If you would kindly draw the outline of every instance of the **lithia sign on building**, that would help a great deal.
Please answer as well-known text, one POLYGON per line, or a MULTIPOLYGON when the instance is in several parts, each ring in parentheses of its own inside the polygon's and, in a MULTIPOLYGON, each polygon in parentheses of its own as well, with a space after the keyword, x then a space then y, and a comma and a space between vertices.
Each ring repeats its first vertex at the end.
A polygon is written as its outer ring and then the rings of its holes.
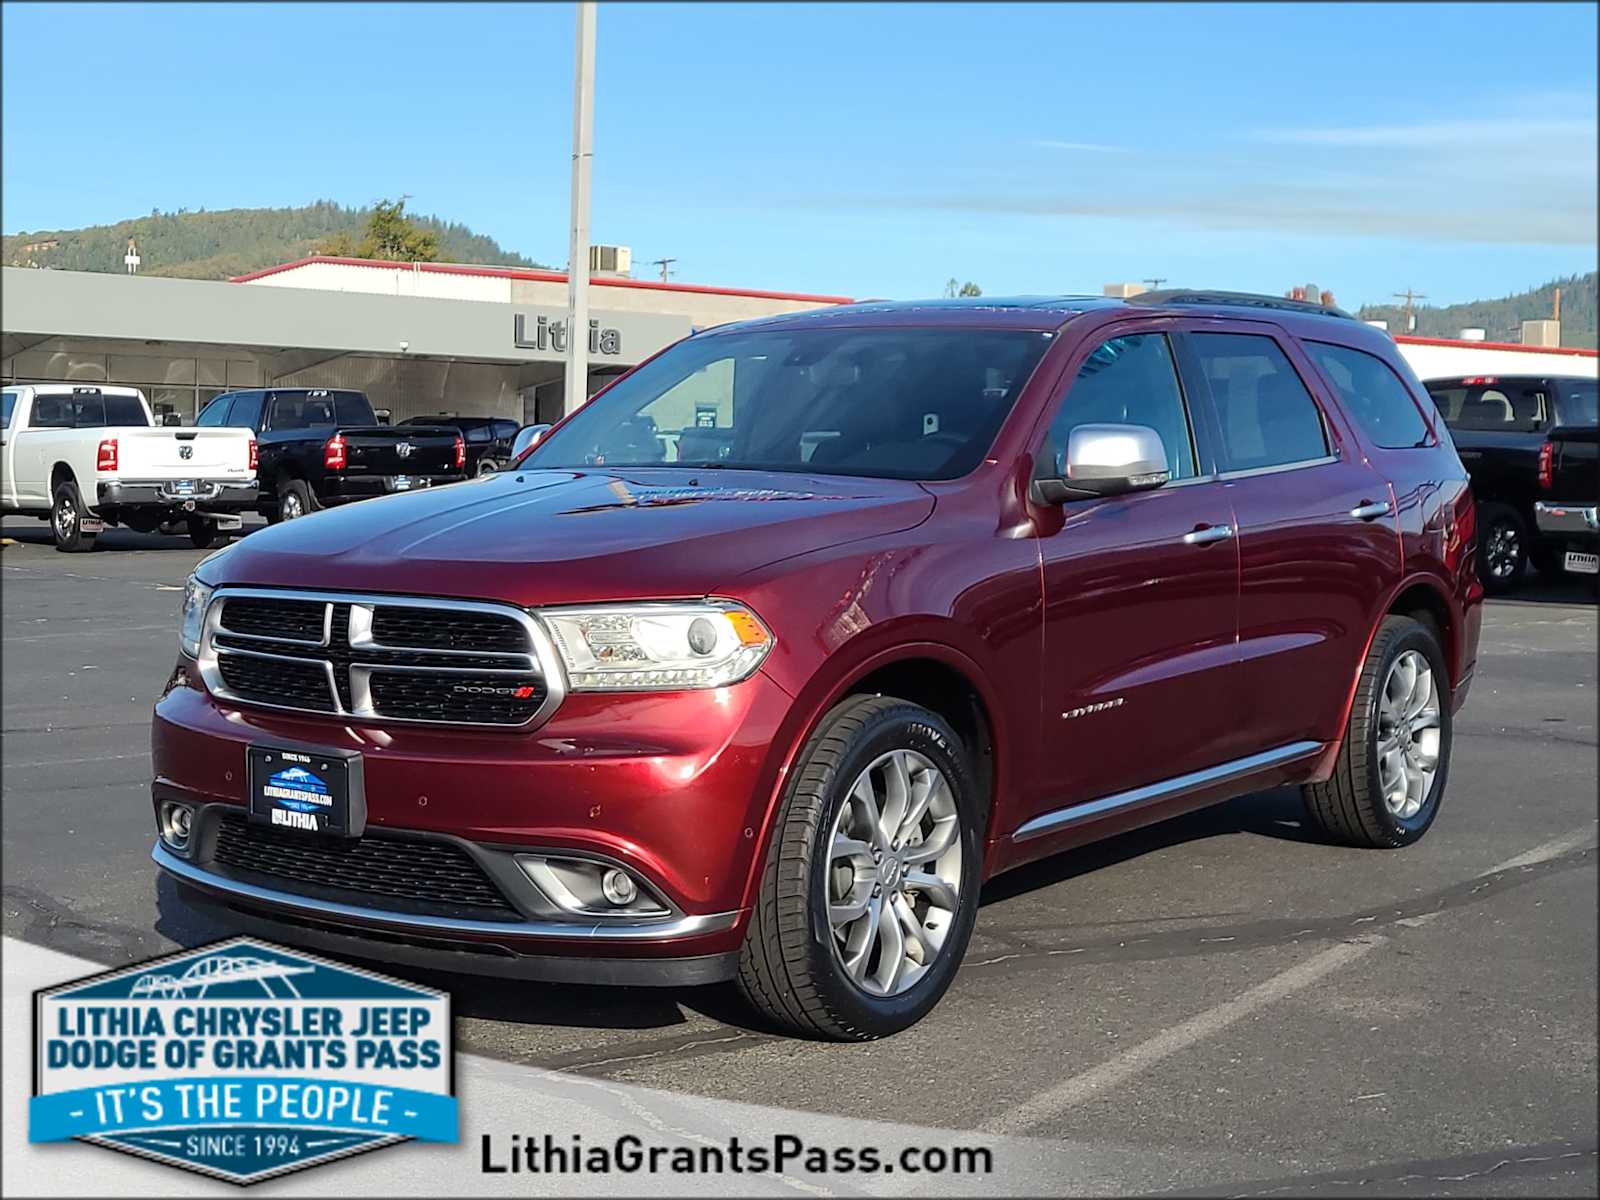
MULTIPOLYGON (((516 313, 514 317, 514 343, 517 348, 564 353, 567 347, 567 328, 564 318, 552 318, 541 315, 530 320, 528 314, 516 313)), ((621 330, 612 327, 602 328, 598 320, 592 319, 588 323, 588 349, 591 354, 614 356, 622 353, 621 330)))

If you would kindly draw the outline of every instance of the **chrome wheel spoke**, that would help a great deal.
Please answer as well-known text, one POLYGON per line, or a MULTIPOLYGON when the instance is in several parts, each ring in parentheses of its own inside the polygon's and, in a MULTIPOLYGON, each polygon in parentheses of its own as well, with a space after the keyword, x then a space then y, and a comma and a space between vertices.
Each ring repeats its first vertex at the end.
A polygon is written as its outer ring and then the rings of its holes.
POLYGON ((833 950, 846 975, 869 994, 894 996, 914 987, 936 961, 961 904, 962 858, 959 817, 951 787, 937 766, 917 751, 901 748, 879 756, 860 772, 839 806, 827 844, 825 871, 826 902, 833 950))
POLYGON ((954 912, 958 905, 958 895, 956 887, 938 876, 924 871, 915 871, 906 873, 903 880, 905 889, 919 893, 925 897, 932 906, 954 912))
POLYGON ((1386 807, 1396 818, 1409 819, 1421 811, 1432 789, 1442 750, 1442 701, 1430 662, 1419 651, 1409 650, 1401 654, 1390 668, 1381 691, 1375 738, 1380 786, 1386 807))

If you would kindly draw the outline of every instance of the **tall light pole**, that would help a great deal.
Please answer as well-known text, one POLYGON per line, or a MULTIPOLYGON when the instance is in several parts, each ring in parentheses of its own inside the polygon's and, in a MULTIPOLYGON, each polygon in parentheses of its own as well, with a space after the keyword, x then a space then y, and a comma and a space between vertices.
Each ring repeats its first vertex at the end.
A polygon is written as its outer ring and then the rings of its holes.
POLYGON ((564 415, 573 413, 587 401, 588 349, 588 314, 591 172, 593 152, 593 74, 595 54, 596 4, 591 0, 580 0, 576 5, 576 46, 569 267, 569 291, 564 415))

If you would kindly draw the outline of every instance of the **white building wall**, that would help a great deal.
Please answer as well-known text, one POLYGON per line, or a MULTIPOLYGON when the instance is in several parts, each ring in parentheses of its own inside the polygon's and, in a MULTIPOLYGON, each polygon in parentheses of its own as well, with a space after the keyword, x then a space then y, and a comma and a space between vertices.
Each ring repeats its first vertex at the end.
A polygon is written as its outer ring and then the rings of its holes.
POLYGON ((1531 347, 1513 348, 1459 342, 1441 345, 1397 339, 1398 349, 1420 379, 1424 380, 1481 374, 1517 374, 1595 378, 1600 358, 1594 353, 1565 353, 1531 347))
POLYGON ((320 290, 507 303, 511 297, 510 278, 327 262, 311 262, 288 270, 246 281, 252 286, 303 288, 320 290))

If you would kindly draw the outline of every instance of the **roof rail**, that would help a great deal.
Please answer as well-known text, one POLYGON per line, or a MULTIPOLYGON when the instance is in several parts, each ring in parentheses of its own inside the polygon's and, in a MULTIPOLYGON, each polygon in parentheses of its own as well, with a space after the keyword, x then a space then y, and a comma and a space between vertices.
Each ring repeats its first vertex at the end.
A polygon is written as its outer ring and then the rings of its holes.
POLYGON ((1126 303, 1155 306, 1192 305, 1244 307, 1307 313, 1349 320, 1355 319, 1351 314, 1339 308, 1314 302, 1260 294, 1214 290, 1194 290, 1171 289, 1162 291, 1149 291, 1127 298, 1126 303))

